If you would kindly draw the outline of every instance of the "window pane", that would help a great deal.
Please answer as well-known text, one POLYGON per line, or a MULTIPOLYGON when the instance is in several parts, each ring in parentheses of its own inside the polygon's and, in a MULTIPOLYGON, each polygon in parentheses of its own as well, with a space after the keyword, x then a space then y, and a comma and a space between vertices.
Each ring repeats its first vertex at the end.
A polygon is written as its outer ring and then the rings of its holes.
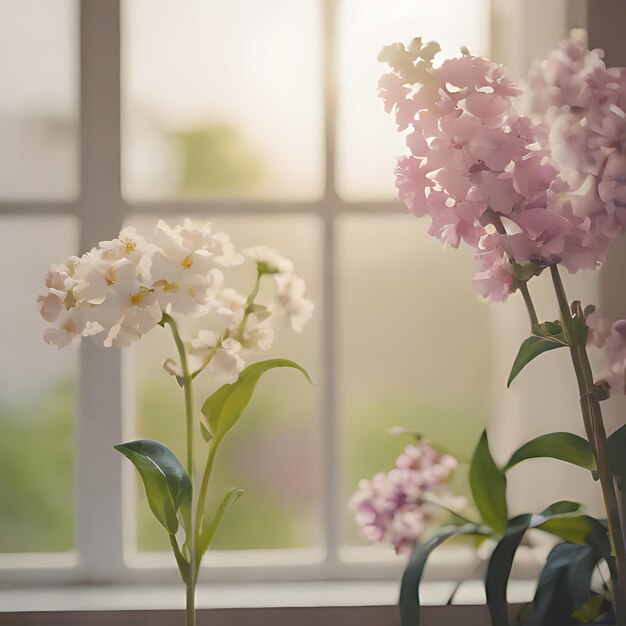
POLYGON ((203 197, 308 198, 321 194, 323 176, 321 61, 319 3, 315 0, 230 0, 224 3, 201 0, 127 0, 123 5, 124 50, 123 76, 124 92, 123 181, 125 193, 131 199, 199 196, 203 197))
POLYGON ((77 3, 73 0, 0 0, 0 80, 2 96, 0 100, 0 197, 13 199, 42 198, 58 199, 75 196, 77 192, 78 153, 77 149, 78 127, 78 58, 77 3))
POLYGON ((5 273, 3 284, 8 285, 7 298, 0 312, 0 479, 0 552, 26 552, 61 551, 73 548, 73 492, 74 422, 76 395, 78 344, 59 350, 45 344, 41 337, 46 324, 35 311, 35 295, 43 292, 45 272, 53 261, 62 261, 77 250, 77 228, 73 218, 38 218, 0 218, 0 265, 5 273))
MULTIPOLYGON (((310 386, 296 373, 286 369, 268 373, 259 383, 252 402, 237 425, 221 445, 212 480, 212 507, 231 487, 242 487, 246 492, 232 509, 214 544, 216 549, 257 549, 306 547, 320 544, 320 535, 319 392, 319 386, 310 386)), ((239 250, 261 243, 275 248, 294 261, 296 270, 308 282, 307 296, 316 303, 314 316, 301 335, 280 324, 276 326, 276 341, 271 351, 260 358, 287 357, 301 364, 319 381, 322 308, 319 263, 321 230, 317 218, 309 216, 248 217, 211 219, 216 229, 228 232, 239 250)), ((135 436, 157 439, 172 447, 181 460, 185 458, 183 397, 174 380, 160 367, 166 356, 174 356, 172 339, 168 330, 157 328, 138 343, 134 349, 136 411, 135 436)), ((142 488, 138 483, 137 543, 139 550, 169 550, 170 546, 162 527, 155 521, 145 501, 142 488)), ((252 286, 251 265, 226 271, 228 283, 242 293, 247 294, 252 286)), ((197 379, 198 416, 201 403, 215 387, 206 372, 197 379)), ((155 220, 133 218, 132 223, 146 233, 154 228, 155 220)), ((207 451, 203 441, 198 447, 199 463, 207 451)))
MULTIPOLYGON (((391 469, 397 455, 409 442, 408 438, 387 436, 386 429, 397 425, 426 434, 434 440, 468 458, 489 415, 489 356, 488 309, 471 290, 471 257, 462 250, 446 251, 428 234, 426 222, 406 216, 355 216, 343 216, 338 224, 339 370, 339 410, 342 428, 344 483, 344 502, 356 488, 359 478, 370 478, 377 472, 391 469)), ((349 544, 362 543, 352 514, 345 506, 344 540, 349 544)))
POLYGON ((384 113, 382 102, 377 98, 377 82, 386 67, 376 60, 382 46, 398 41, 407 42, 417 35, 424 39, 440 41, 444 54, 455 55, 464 44, 474 54, 487 54, 488 48, 489 0, 440 0, 436 2, 423 2, 412 0, 340 0, 339 29, 339 43, 338 166, 337 184, 340 194, 348 200, 390 198, 395 196, 393 172, 396 157, 405 151, 402 137, 395 130, 393 116, 384 113))

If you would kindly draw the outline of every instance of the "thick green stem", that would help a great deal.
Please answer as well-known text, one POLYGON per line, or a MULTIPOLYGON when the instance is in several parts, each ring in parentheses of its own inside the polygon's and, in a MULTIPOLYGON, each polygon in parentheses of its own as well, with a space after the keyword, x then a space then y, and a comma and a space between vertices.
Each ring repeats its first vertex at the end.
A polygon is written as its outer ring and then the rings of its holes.
POLYGON ((186 626, 196 626, 195 601, 195 582, 187 584, 186 595, 186 626))
POLYGON ((195 519, 195 513, 197 509, 197 495, 195 487, 194 431, 193 384, 193 379, 189 369, 186 351, 175 320, 169 314, 163 314, 162 322, 170 326, 176 347, 178 351, 181 366, 185 404, 186 426, 187 471, 192 487, 192 510, 189 533, 189 548, 190 558, 188 579, 185 581, 187 586, 186 601, 187 626, 195 626, 195 591, 197 576, 197 557, 195 519))
MULTIPOLYGON (((606 434, 600 404, 596 394, 593 374, 586 350, 585 345, 570 345, 570 353, 578 384, 580 395, 580 405, 587 436, 594 452, 607 515, 607 520, 616 556, 617 579, 615 591, 617 626, 626 626, 626 546, 614 479, 607 465, 606 442, 606 434)), ((557 266, 550 266, 551 274, 560 310, 565 337, 571 341, 575 334, 569 305, 557 266)))
POLYGON ((523 297, 527 310, 531 325, 531 333, 539 323, 537 315, 527 284, 523 281, 519 286, 519 290, 523 297))

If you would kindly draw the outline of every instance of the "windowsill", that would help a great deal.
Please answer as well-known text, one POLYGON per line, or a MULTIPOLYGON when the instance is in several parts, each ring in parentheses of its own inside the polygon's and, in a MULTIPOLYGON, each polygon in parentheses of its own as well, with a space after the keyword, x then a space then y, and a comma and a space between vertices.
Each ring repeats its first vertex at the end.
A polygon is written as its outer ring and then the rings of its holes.
MULTIPOLYGON (((198 586, 196 606, 200 609, 236 609, 269 608, 392 606, 397 602, 399 582, 386 580, 382 581, 361 581, 211 584, 198 586)), ((0 613, 27 612, 173 610, 184 609, 184 591, 182 585, 126 586, 110 585, 70 585, 61 587, 0 590, 0 613)), ((445 605, 456 583, 427 581, 420 587, 423 604, 432 606, 445 605)), ((473 580, 464 584, 456 595, 455 604, 460 605, 484 604, 485 599, 482 580, 473 580)), ((510 603, 524 603, 532 600, 536 582, 516 580, 510 582, 508 596, 510 603)))

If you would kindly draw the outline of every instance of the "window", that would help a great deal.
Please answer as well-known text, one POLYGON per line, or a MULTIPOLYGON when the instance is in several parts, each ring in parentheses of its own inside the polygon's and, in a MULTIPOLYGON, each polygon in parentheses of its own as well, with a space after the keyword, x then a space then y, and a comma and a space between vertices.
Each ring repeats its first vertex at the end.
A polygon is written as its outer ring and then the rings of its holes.
POLYGON ((448 54, 466 44, 474 53, 489 54, 491 9, 489 0, 441 0, 437 4, 400 0, 234 0, 227 2, 144 0, 48 0, 0 0, 0 73, 10 97, 0 102, 0 237, 3 268, 12 272, 28 242, 28 267, 14 279, 16 305, 2 313, 0 491, 10 504, 0 515, 0 581, 174 581, 177 573, 131 473, 111 446, 135 435, 172 440, 180 399, 163 381, 157 357, 164 338, 156 332, 128 352, 104 351, 86 342, 79 349, 51 353, 28 313, 49 262, 115 235, 126 221, 147 228, 158 217, 207 219, 229 232, 239 247, 263 240, 294 258, 316 304, 315 320, 304 335, 278 343, 274 351, 298 359, 313 373, 317 387, 286 392, 269 377, 221 459, 223 480, 249 487, 200 575, 204 580, 397 577, 403 563, 362 544, 345 501, 358 480, 390 465, 403 442, 386 437, 385 428, 398 424, 418 427, 468 455, 493 406, 486 390, 492 346, 487 326, 489 311, 471 294, 471 267, 457 256, 443 253, 417 220, 407 221, 393 199, 392 160, 403 148, 375 96, 380 46, 417 35, 440 40, 448 54), (454 325, 453 302, 463 309, 472 334, 454 325), (381 333, 391 325, 398 333, 392 346, 381 333), (449 332, 448 346, 434 340, 442 327, 449 332), (439 275, 431 277, 435 254, 439 275), (389 303, 399 312, 389 320, 389 303))

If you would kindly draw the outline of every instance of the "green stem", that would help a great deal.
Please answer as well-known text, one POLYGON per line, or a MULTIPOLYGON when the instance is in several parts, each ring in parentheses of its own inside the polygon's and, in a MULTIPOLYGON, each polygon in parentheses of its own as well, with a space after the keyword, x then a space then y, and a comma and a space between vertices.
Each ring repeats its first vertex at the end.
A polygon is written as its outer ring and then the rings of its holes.
POLYGON ((179 355, 182 372, 185 404, 186 423, 187 463, 187 470, 192 486, 194 483, 195 470, 194 461, 194 430, 193 407, 193 391, 192 378, 189 370, 186 351, 175 321, 170 315, 164 313, 162 321, 170 326, 176 347, 179 355))
POLYGON ((192 584, 188 584, 186 591, 186 626, 196 626, 195 601, 195 582, 192 584))
POLYGON ((186 424, 187 472, 193 489, 192 494, 192 510, 189 533, 189 546, 190 558, 188 578, 185 582, 187 587, 186 602, 187 626, 195 626, 196 621, 195 614, 195 591, 197 576, 196 534, 195 525, 195 512, 197 508, 197 499, 195 485, 194 432, 193 387, 193 379, 189 369, 186 351, 175 320, 169 314, 163 314, 162 323, 169 325, 178 351, 181 365, 185 404, 186 424))
POLYGON ((199 537, 201 532, 208 486, 219 442, 218 440, 212 439, 209 445, 209 449, 205 466, 202 477, 199 494, 198 506, 195 513, 196 517, 195 520, 196 544, 198 543, 199 537))
POLYGON ((246 302, 246 306, 244 314, 238 330, 240 338, 244 336, 243 335, 247 321, 252 311, 255 299, 258 294, 260 286, 260 281, 263 274, 261 271, 257 271, 257 275, 254 287, 248 297, 246 302))
MULTIPOLYGON (((523 297, 527 310, 531 324, 531 332, 533 332, 535 326, 539 324, 537 314, 526 282, 522 281, 515 281, 519 284, 517 286, 523 297)), ((495 228, 498 233, 505 236, 507 233, 501 218, 490 206, 485 213, 485 217, 495 228)), ((512 258, 509 261, 514 262, 512 258)))
MULTIPOLYGON (((614 591, 616 602, 615 608, 618 626, 626 626, 626 543, 624 539, 624 529, 622 525, 614 479, 608 467, 606 449, 606 434, 600 404, 596 394, 593 374, 586 350, 585 345, 570 345, 570 353, 578 384, 580 395, 580 405, 587 436, 594 452, 607 515, 607 520, 616 556, 617 579, 614 591)), ((574 335, 573 321, 568 302, 557 266, 553 265, 550 269, 560 311, 565 337, 569 342, 574 335)))
POLYGON ((518 287, 523 297, 527 310, 531 324, 531 332, 535 329, 533 328, 539 324, 539 323, 536 311, 526 282, 521 282, 518 287))

